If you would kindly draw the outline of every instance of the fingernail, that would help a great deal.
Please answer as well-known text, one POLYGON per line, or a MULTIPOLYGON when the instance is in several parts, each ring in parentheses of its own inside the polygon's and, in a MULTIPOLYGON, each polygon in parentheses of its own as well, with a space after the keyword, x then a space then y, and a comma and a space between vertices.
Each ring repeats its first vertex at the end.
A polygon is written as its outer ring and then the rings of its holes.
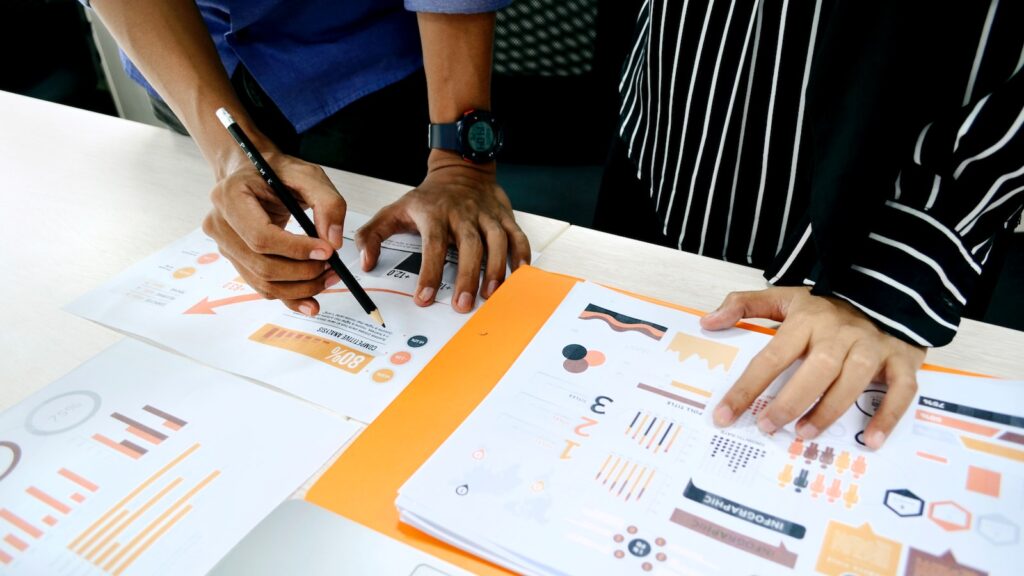
POLYGON ((880 431, 875 431, 870 434, 867 439, 867 446, 874 450, 880 449, 885 440, 885 434, 880 431))
POLYGON ((335 285, 340 282, 340 278, 337 274, 332 272, 333 273, 329 274, 325 282, 325 287, 330 287, 335 285))
POLYGON ((716 426, 721 427, 725 427, 732 423, 733 419, 733 412, 730 407, 724 404, 720 404, 713 412, 713 421, 716 426))
POLYGON ((778 428, 775 424, 770 421, 767 417, 761 417, 757 422, 757 426, 760 431, 766 434, 773 434, 778 428))
POLYGON ((498 288, 500 283, 496 280, 492 280, 488 285, 487 290, 488 297, 494 294, 494 293, 498 288))
POLYGON ((331 244, 336 247, 341 247, 343 240, 343 229, 341 225, 335 224, 329 227, 328 234, 328 239, 331 244))
POLYGON ((458 306, 461 310, 466 311, 471 310, 473 303, 473 299, 472 295, 468 292, 462 292, 458 298, 458 306))
POLYGON ((709 320, 713 320, 716 318, 720 315, 720 310, 716 310, 709 313, 705 314, 704 319, 709 320))
POLYGON ((310 259, 317 260, 326 260, 330 257, 327 252, 321 249, 316 249, 310 252, 310 259))
POLYGON ((312 305, 308 304, 303 304, 299 306, 299 310, 304 314, 308 316, 313 316, 313 309, 312 305))
POLYGON ((328 270, 332 267, 331 266, 329 262, 325 262, 323 268, 324 271, 328 270))
POLYGON ((364 269, 367 267, 367 256, 365 250, 360 250, 360 258, 361 264, 364 269))
POLYGON ((518 267, 528 266, 529 265, 527 261, 525 260, 520 260, 518 264, 518 267))
POLYGON ((817 427, 812 424, 808 422, 806 422, 797 427, 797 432, 798 436, 804 439, 812 439, 817 437, 820 432, 817 427))
POLYGON ((425 286, 421 288, 417 294, 417 298, 420 302, 425 303, 432 303, 435 292, 434 288, 425 286))

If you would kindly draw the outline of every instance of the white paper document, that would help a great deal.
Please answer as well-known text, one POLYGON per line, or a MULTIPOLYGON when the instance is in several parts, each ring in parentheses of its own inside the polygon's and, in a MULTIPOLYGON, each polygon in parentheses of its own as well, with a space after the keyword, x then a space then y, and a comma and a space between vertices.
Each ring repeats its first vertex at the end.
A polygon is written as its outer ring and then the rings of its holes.
POLYGON ((303 402, 146 345, 126 339, 0 415, 0 573, 15 575, 204 574, 264 517, 322 466, 359 429, 357 424, 329 414, 303 402))
POLYGON ((782 375, 731 428, 717 429, 710 420, 713 407, 770 337, 738 328, 715 333, 702 331, 695 316, 589 284, 577 284, 485 400, 402 487, 397 502, 403 521, 468 551, 519 572, 531 574, 655 574, 670 575, 809 574, 844 575, 1020 574, 1024 505, 1024 384, 921 371, 919 395, 883 448, 875 453, 861 444, 864 427, 886 395, 885 385, 870 385, 836 424, 812 441, 797 438, 791 425, 769 436, 758 431, 755 420, 791 372, 782 375))
POLYGON ((318 295, 322 312, 313 318, 289 310, 279 302, 265 300, 251 289, 218 251, 214 241, 198 230, 144 260, 67 307, 73 313, 191 357, 209 365, 264 382, 363 422, 372 421, 397 395, 463 324, 468 316, 454 312, 449 304, 457 265, 447 263, 435 305, 422 309, 413 302, 421 260, 418 237, 403 234, 384 244, 376 270, 362 274, 359 255, 351 238, 355 227, 366 221, 366 216, 348 214, 347 240, 339 254, 384 315, 386 329, 371 320, 341 283, 318 295))

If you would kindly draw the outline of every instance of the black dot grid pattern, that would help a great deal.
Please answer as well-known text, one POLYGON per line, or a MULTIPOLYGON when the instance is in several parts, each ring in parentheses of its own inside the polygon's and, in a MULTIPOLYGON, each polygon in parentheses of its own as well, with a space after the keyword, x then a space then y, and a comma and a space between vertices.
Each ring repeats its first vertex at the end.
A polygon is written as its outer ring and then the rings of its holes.
POLYGON ((744 470, 766 456, 766 450, 745 443, 715 434, 710 442, 711 448, 710 458, 714 460, 720 458, 724 459, 726 466, 734 473, 744 470))
POLYGON ((557 76, 578 76, 589 72, 593 64, 595 47, 598 0, 515 0, 506 8, 498 12, 495 33, 494 56, 494 69, 496 73, 506 75, 557 76))

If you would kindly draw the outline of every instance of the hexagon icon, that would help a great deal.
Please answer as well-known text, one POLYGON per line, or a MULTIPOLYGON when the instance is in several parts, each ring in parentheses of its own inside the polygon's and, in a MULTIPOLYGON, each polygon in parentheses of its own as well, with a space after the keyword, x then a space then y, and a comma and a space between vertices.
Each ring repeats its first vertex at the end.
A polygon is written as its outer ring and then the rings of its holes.
POLYGON ((952 501, 942 501, 930 504, 928 508, 928 517, 936 524, 947 531, 959 531, 969 529, 971 524, 971 513, 960 505, 952 501))
POLYGON ((901 517, 914 517, 923 515, 924 505, 924 501, 908 489, 894 489, 886 491, 884 502, 885 506, 901 517))
POLYGON ((977 525, 977 532, 988 541, 995 545, 1008 545, 1015 544, 1019 541, 1020 531, 1019 527, 1011 521, 1003 516, 998 514, 990 514, 978 518, 977 525))

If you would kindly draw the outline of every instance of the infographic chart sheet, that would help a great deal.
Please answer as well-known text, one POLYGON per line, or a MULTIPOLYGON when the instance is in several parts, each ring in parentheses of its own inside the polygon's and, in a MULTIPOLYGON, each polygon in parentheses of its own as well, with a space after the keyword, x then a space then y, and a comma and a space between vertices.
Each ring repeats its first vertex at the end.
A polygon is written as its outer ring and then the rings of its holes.
POLYGON ((861 442, 864 427, 887 393, 883 385, 869 386, 836 424, 812 441, 797 437, 791 425, 769 436, 759 432, 754 421, 790 374, 783 374, 733 426, 720 430, 711 423, 712 408, 770 337, 739 328, 713 333, 700 330, 698 317, 589 284, 578 284, 487 397, 401 489, 397 503, 403 521, 477 555, 514 570, 532 574, 871 574, 1014 574, 1024 553, 1019 536, 1024 513, 1024 400, 1024 384, 921 371, 919 396, 882 451, 867 450, 861 442))
POLYGON ((289 311, 279 302, 266 300, 249 287, 217 249, 216 243, 199 229, 139 263, 69 306, 73 313, 191 357, 209 365, 264 382, 363 422, 372 421, 400 392, 466 320, 449 306, 457 264, 447 262, 436 305, 423 309, 413 302, 421 260, 419 238, 402 234, 384 245, 378 266, 368 274, 360 272, 360 256, 351 237, 366 217, 349 213, 346 240, 339 255, 384 314, 386 328, 373 323, 341 283, 317 296, 322 310, 315 318, 289 311))
POLYGON ((308 478, 357 431, 357 424, 328 414, 310 405, 135 341, 124 341, 0 415, 0 573, 13 575, 204 574, 255 525, 308 478))

